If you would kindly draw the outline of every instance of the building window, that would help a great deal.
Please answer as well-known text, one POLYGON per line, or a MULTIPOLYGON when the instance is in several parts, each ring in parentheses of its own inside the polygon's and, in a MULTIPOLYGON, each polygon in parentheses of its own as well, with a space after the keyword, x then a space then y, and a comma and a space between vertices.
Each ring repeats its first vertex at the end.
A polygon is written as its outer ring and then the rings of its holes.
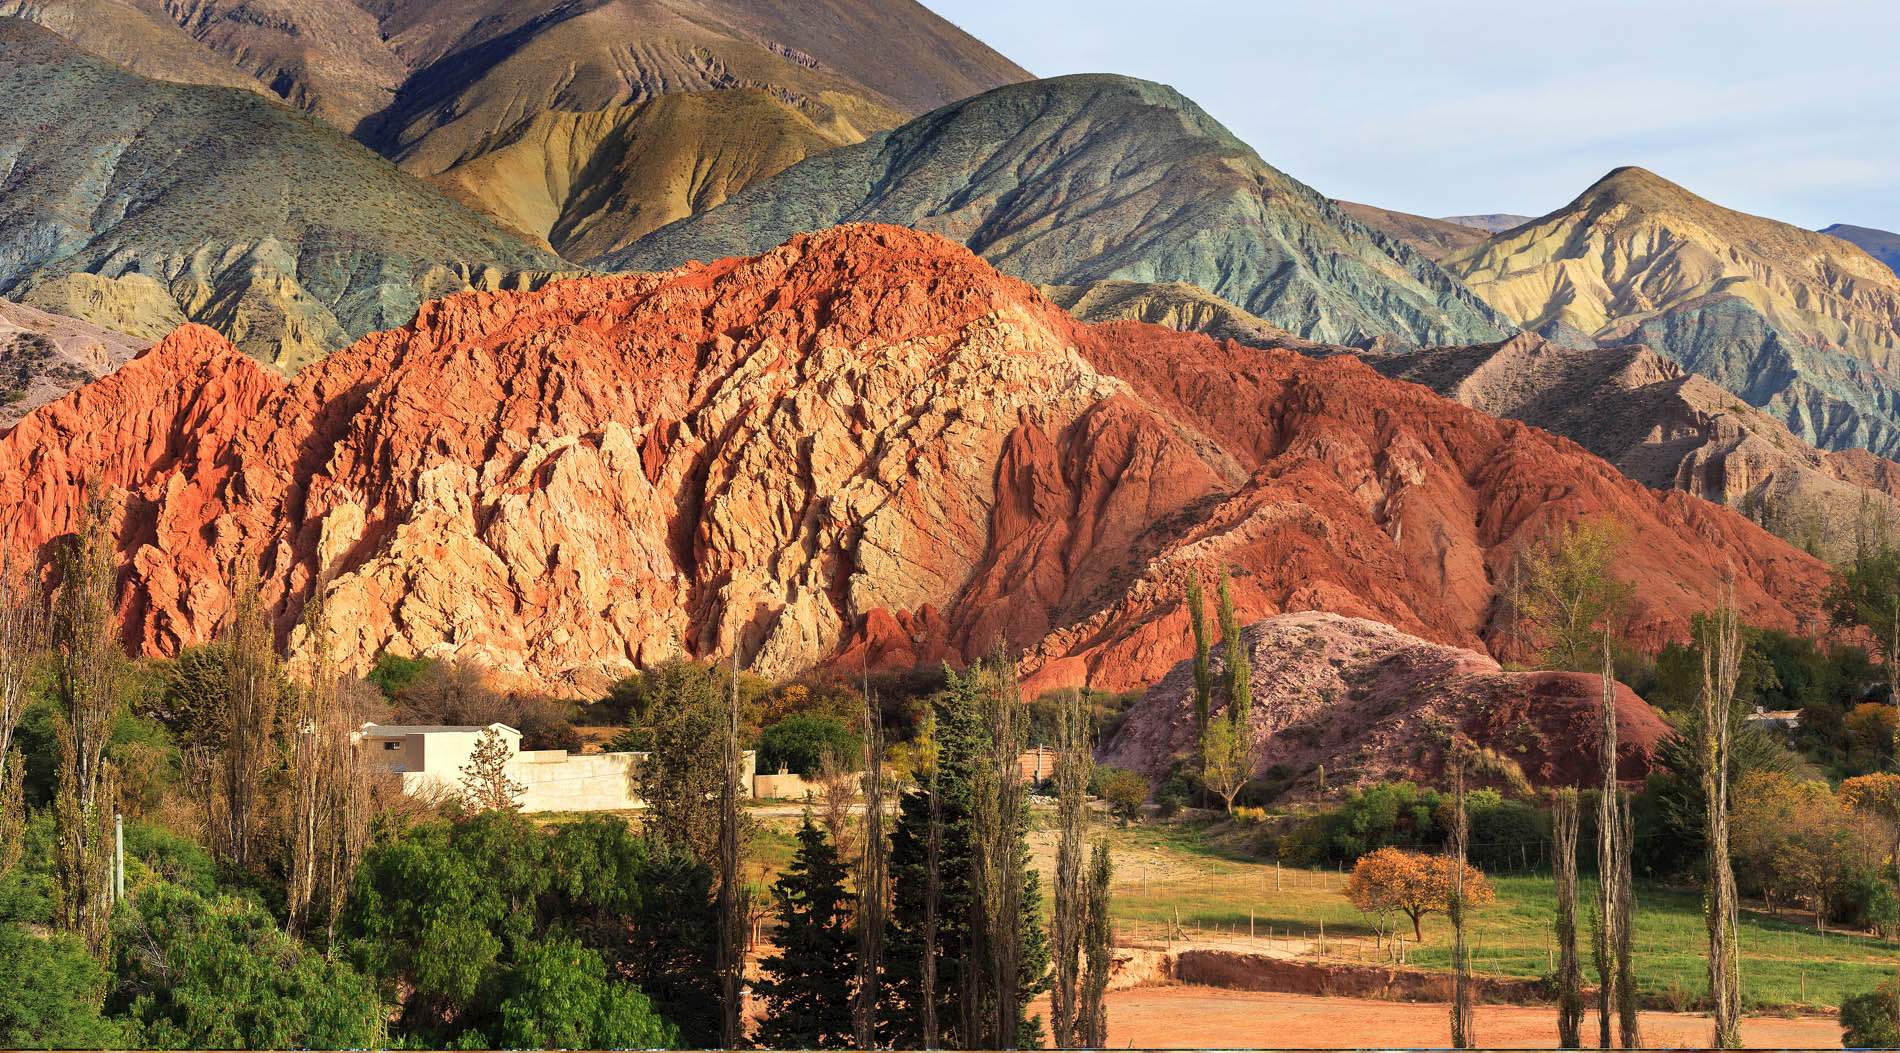
POLYGON ((385 751, 395 751, 401 749, 401 743, 398 741, 386 741, 381 745, 385 751))

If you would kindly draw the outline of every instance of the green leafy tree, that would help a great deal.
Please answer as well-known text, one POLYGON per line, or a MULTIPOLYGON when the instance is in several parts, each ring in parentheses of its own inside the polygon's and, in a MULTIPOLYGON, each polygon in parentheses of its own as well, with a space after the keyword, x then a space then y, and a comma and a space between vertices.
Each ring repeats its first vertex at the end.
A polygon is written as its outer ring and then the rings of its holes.
POLYGON ((107 986, 107 975, 78 939, 61 933, 41 939, 17 925, 0 923, 0 1016, 0 1047, 15 1049, 110 1048, 125 1044, 127 1037, 121 1023, 104 1016, 102 1005, 107 986))
POLYGON ((233 897, 208 897, 162 882, 144 889, 118 924, 116 966, 118 987, 112 999, 138 1030, 138 1040, 153 1048, 370 1048, 382 1042, 382 1006, 372 982, 342 962, 327 961, 284 934, 256 903, 233 897))
POLYGON ((507 993, 499 1006, 499 1022, 490 1036, 500 1047, 517 1049, 560 1048, 648 1049, 678 1046, 679 1030, 662 1018, 642 992, 626 984, 610 981, 601 954, 570 937, 555 937, 525 946, 502 986, 507 993))
POLYGON ((723 674, 717 669, 681 660, 644 672, 642 696, 647 709, 635 729, 643 734, 647 755, 634 772, 637 793, 647 805, 646 826, 656 837, 685 847, 698 859, 711 865, 717 860, 720 787, 724 771, 723 732, 726 710, 723 674))
POLYGON ((1233 812, 1234 799, 1246 784, 1250 774, 1251 758, 1250 743, 1233 721, 1214 721, 1205 731, 1200 745, 1203 783, 1221 797, 1230 816, 1233 812))
POLYGON ((1514 589, 1515 611, 1541 641, 1540 661, 1547 668, 1592 673, 1601 666, 1600 647, 1607 631, 1629 602, 1633 589, 1613 573, 1628 530, 1614 520, 1585 520, 1555 531, 1527 549, 1519 559, 1514 589))
POLYGON ((764 977, 757 986, 766 1010, 756 1038, 766 1048, 850 1048, 854 1039, 852 999, 858 959, 857 937, 851 923, 850 897, 845 888, 846 870, 834 847, 807 814, 798 832, 799 850, 772 890, 781 924, 774 942, 779 950, 760 964, 764 977))
POLYGON ((1229 720, 1243 739, 1250 738, 1252 704, 1250 656, 1244 641, 1233 605, 1229 575, 1223 570, 1218 586, 1219 617, 1223 641, 1229 720))
POLYGON ((1212 680, 1210 658, 1210 640, 1206 622, 1204 596, 1198 569, 1189 574, 1186 589, 1186 601, 1195 648, 1193 671, 1195 686, 1195 713, 1197 738, 1205 734, 1212 709, 1212 680))
POLYGON ((811 777, 818 775, 827 758, 858 758, 863 752, 862 740, 840 719, 828 715, 806 713, 792 715, 766 728, 759 737, 757 763, 759 772, 777 772, 782 768, 800 776, 811 777))

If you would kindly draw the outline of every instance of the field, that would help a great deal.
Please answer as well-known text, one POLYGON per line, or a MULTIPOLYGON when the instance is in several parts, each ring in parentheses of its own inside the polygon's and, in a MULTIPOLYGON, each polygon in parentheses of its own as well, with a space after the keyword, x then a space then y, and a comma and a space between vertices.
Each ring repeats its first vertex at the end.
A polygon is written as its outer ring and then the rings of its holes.
MULTIPOLYGON (((1152 942, 1173 939, 1249 941, 1270 948, 1311 954, 1324 927, 1327 953, 1333 957, 1383 959, 1373 928, 1342 894, 1346 876, 1337 872, 1281 868, 1242 857, 1222 827, 1206 830, 1180 824, 1153 824, 1109 831, 1115 854, 1114 913, 1121 939, 1152 942)), ((1751 1008, 1828 1011, 1842 996, 1872 988, 1900 963, 1900 946, 1865 936, 1816 932, 1806 918, 1745 910, 1741 922, 1744 996, 1751 1008)), ((1657 1003, 1691 1006, 1706 992, 1706 936, 1699 895, 1693 890, 1638 887, 1635 949, 1642 988, 1657 1003)), ((1498 900, 1474 917, 1475 962, 1479 973, 1537 978, 1552 971, 1551 907, 1554 892, 1548 876, 1494 877, 1498 900)), ((1427 917, 1423 943, 1406 946, 1406 963, 1426 968, 1449 968, 1449 927, 1442 917, 1427 917)), ((1053 873, 1053 834, 1041 830, 1031 837, 1039 869, 1053 873)), ((1587 880, 1580 894, 1587 904, 1595 886, 1587 880)))

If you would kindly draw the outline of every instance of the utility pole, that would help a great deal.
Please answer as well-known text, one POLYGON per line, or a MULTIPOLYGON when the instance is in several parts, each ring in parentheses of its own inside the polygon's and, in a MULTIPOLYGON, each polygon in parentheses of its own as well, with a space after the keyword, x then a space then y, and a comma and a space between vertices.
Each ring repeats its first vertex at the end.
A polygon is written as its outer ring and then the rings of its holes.
POLYGON ((123 818, 122 813, 115 813, 115 845, 113 891, 113 902, 121 902, 124 898, 124 851, 123 818))

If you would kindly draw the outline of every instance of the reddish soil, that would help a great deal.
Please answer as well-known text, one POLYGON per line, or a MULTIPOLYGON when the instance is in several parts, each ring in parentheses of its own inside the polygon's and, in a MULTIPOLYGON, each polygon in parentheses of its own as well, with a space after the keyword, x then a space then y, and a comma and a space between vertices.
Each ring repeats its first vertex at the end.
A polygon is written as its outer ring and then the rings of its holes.
MULTIPOLYGON (((1191 986, 1147 986, 1108 993, 1110 1048, 1234 1048, 1443 1047, 1449 1044, 1448 1006, 1440 1004, 1391 1002, 1230 990, 1191 986)), ((1483 1004, 1474 1010, 1474 1032, 1481 1046, 1497 1048, 1549 1048, 1555 1044, 1554 1009, 1483 1004)), ((1743 1040, 1752 1048, 1839 1048, 1841 1028, 1833 1019, 1820 1017, 1754 1017, 1744 1021, 1743 1040)), ((1652 1047, 1692 1048, 1707 1045, 1710 1028, 1709 1018, 1692 1014, 1644 1013, 1644 1035, 1652 1047)), ((1585 1017, 1585 1037, 1594 1034, 1594 1017, 1585 1017)))

